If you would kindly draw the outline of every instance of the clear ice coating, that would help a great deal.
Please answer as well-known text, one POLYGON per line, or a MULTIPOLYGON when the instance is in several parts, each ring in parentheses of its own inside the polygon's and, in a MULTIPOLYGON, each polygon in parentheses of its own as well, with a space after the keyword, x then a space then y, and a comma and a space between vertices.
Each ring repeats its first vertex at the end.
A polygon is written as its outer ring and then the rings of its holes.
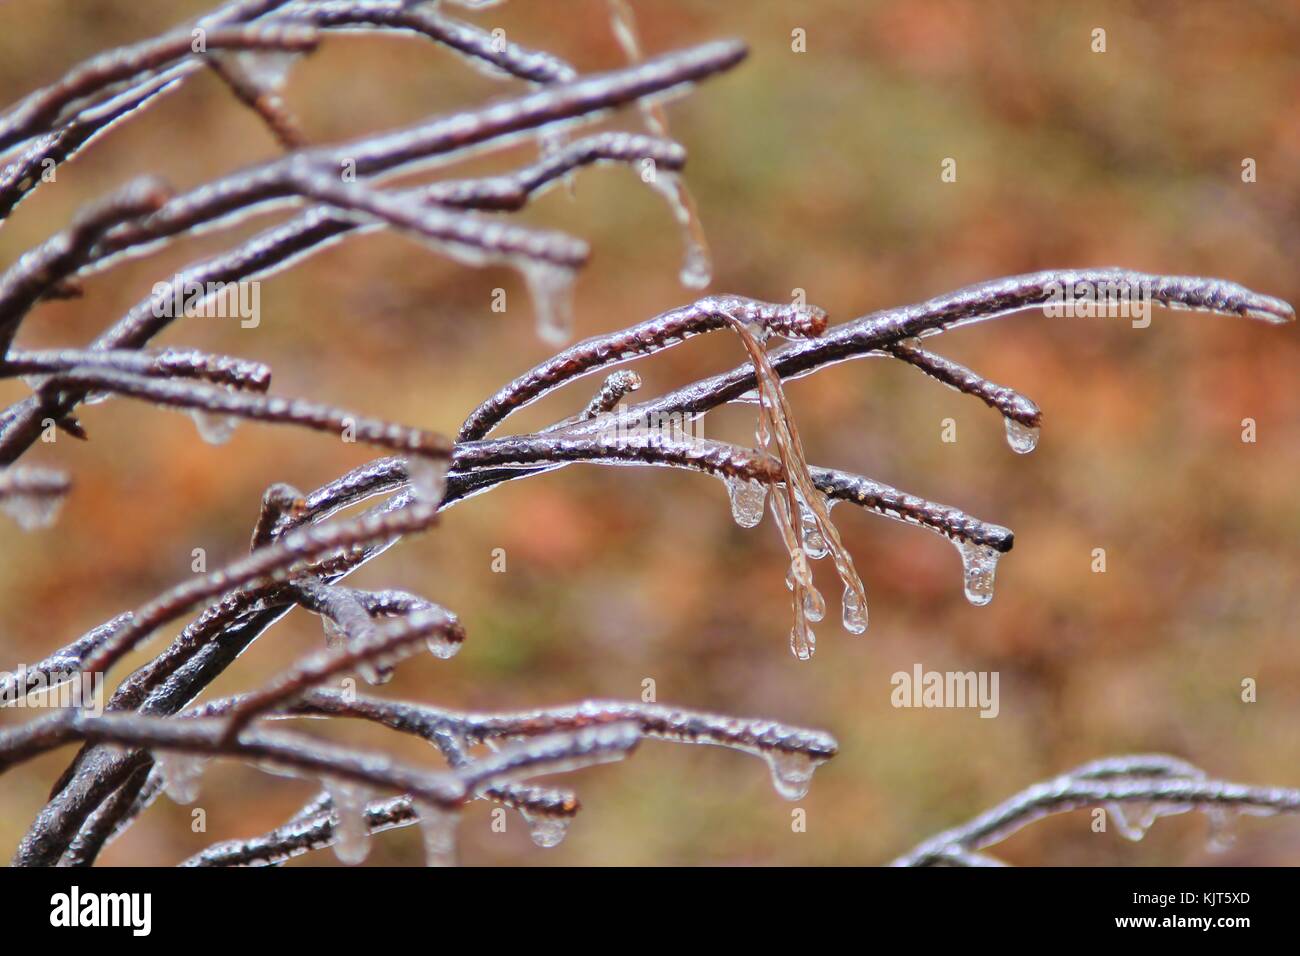
POLYGON ((770 769, 774 788, 781 797, 790 801, 802 799, 808 792, 814 772, 821 761, 801 752, 772 749, 764 753, 764 757, 770 769))
POLYGON ((761 522, 767 498, 768 488, 764 483, 751 479, 741 479, 729 476, 723 479, 730 498, 733 518, 740 527, 753 528, 761 522))
POLYGON ((957 539, 955 543, 963 562, 964 588, 967 600, 972 604, 978 606, 986 605, 993 599, 996 568, 1000 553, 991 546, 977 543, 966 539, 957 539))
POLYGON ((830 550, 813 511, 807 504, 800 500, 800 524, 802 543, 803 548, 808 558, 819 560, 827 556, 830 550))
POLYGON ((0 507, 25 531, 33 531, 52 526, 57 518, 63 502, 63 495, 25 494, 19 493, 0 499, 0 507))
POLYGON ((183 805, 192 803, 199 797, 199 781, 207 761, 204 757, 172 752, 158 752, 155 756, 155 764, 162 779, 163 792, 174 802, 183 805))
POLYGON ((213 413, 200 409, 193 409, 191 414, 199 434, 203 441, 213 445, 220 445, 229 441, 239 423, 239 418, 219 413, 213 413))
POLYGON ((815 633, 805 625, 801 628, 797 623, 790 631, 790 645, 792 653, 796 658, 802 661, 810 660, 815 652, 815 633))
POLYGON ((443 866, 454 866, 456 862, 456 829, 458 822, 458 814, 443 809, 435 805, 421 801, 416 801, 415 806, 424 847, 426 866, 432 867, 443 866))
POLYGON ((412 490, 419 500, 432 505, 440 504, 445 493, 447 472, 449 463, 447 459, 435 459, 420 455, 413 455, 405 460, 409 482, 412 490))
POLYGON ((805 593, 803 600, 804 614, 808 621, 816 623, 824 619, 826 610, 825 600, 817 588, 808 588, 805 593))
POLYGON ((1004 417, 1007 442, 1011 449, 1018 454, 1026 454, 1032 452, 1036 447, 1041 431, 1039 427, 1025 425, 1009 417, 1004 417))
POLYGON ((530 836, 535 845, 542 848, 552 848, 560 844, 567 835, 572 818, 567 816, 548 814, 534 814, 524 811, 520 812, 529 830, 530 836))
POLYGON ((368 792, 365 788, 345 780, 330 778, 322 781, 324 788, 333 802, 335 819, 335 833, 334 852, 340 862, 349 865, 359 864, 366 859, 370 846, 369 827, 365 815, 368 792))
POLYGON ((574 269, 549 263, 526 259, 520 261, 519 267, 523 273, 533 301, 539 338, 547 344, 558 347, 567 343, 573 335, 574 322, 572 296, 574 277, 574 269))
POLYGON ((701 289, 707 287, 712 279, 712 263, 710 254, 704 242, 697 219, 693 212, 690 196, 684 183, 676 173, 659 169, 651 181, 653 188, 665 197, 681 232, 684 249, 684 259, 679 278, 681 283, 688 288, 701 289))
POLYGON ((847 587, 843 591, 842 604, 842 622, 845 630, 853 634, 861 634, 866 631, 868 623, 868 614, 866 604, 862 601, 860 593, 855 589, 847 587))

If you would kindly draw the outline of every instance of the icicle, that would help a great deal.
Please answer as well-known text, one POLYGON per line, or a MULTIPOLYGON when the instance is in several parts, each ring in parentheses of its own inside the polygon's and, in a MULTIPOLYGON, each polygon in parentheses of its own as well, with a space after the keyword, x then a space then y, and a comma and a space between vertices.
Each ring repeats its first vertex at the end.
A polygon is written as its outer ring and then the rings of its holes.
POLYGON ((179 804, 191 804, 198 798, 200 778, 207 762, 206 758, 183 753, 169 752, 160 752, 155 755, 155 764, 162 778, 163 790, 172 801, 179 804))
POLYGON ((693 211, 693 203, 685 184, 677 174, 671 171, 657 170, 650 184, 666 199, 681 232, 684 249, 683 265, 679 275, 681 284, 689 288, 700 289, 707 287, 712 279, 712 263, 697 217, 693 211))
POLYGON ((767 485, 759 481, 751 479, 741 479, 729 476, 724 479, 730 498, 733 518, 740 527, 753 528, 761 522, 767 498, 768 490, 767 485))
POLYGON ((10 495, 0 500, 0 507, 25 531, 34 531, 52 526, 57 518, 63 503, 63 495, 35 494, 25 494, 19 493, 10 495))
POLYGON ((845 629, 854 634, 861 634, 866 631, 868 624, 868 614, 866 605, 862 602, 860 593, 853 588, 845 587, 842 599, 842 622, 845 629))
POLYGON ((426 503, 436 505, 441 503, 446 489, 446 477, 449 462, 445 459, 435 459, 423 456, 414 455, 406 459, 406 466, 410 485, 417 498, 426 503))
POLYGON ((349 781, 333 778, 326 778, 321 781, 334 806, 335 832, 334 852, 339 861, 348 865, 360 864, 368 857, 370 843, 368 823, 365 816, 365 809, 368 798, 368 790, 349 781))
POLYGON ((222 445, 229 441, 239 422, 239 418, 218 413, 215 414, 201 409, 192 409, 191 414, 199 434, 203 441, 213 445, 222 445))
POLYGON ((568 816, 545 814, 531 814, 525 811, 521 811, 521 815, 528 826, 531 838, 537 847, 552 848, 560 844, 567 834, 572 818, 568 816))
POLYGON ((814 772, 821 761, 801 752, 773 749, 763 753, 771 771, 773 786, 781 797, 791 801, 802 799, 808 792, 814 772))
POLYGON ((526 280, 534 305, 537 333, 543 342, 558 347, 564 345, 572 337, 574 324, 572 298, 572 290, 575 273, 573 269, 533 260, 520 260, 519 266, 526 280))
POLYGON ((987 605, 993 599, 995 574, 1000 552, 988 545, 978 544, 967 539, 954 539, 963 563, 965 596, 970 603, 977 606, 987 605))
POLYGON ((445 810, 438 806, 421 801, 415 801, 415 806, 422 835, 427 866, 454 866, 456 862, 456 829, 459 817, 458 813, 445 810))
POLYGON ((1004 417, 1007 441, 1011 449, 1018 454, 1026 454, 1032 452, 1036 447, 1040 433, 1040 428, 1035 426, 1027 426, 1009 417, 1004 417))

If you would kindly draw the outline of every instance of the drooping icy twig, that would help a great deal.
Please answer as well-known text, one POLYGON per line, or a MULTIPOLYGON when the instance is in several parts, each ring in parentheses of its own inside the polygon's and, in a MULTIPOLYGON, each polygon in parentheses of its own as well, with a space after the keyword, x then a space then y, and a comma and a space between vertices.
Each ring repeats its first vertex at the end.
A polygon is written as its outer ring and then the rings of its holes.
MULTIPOLYGON (((728 322, 740 338, 754 365, 759 397, 758 441, 761 448, 774 447, 784 470, 784 484, 769 496, 773 514, 791 559, 787 581, 792 593, 794 624, 790 637, 791 652, 802 661, 811 658, 816 642, 810 625, 825 616, 825 602, 814 584, 808 562, 812 548, 831 555, 844 588, 843 625, 852 633, 862 633, 867 627, 867 604, 864 586, 831 518, 828 505, 813 483, 792 412, 779 379, 771 367, 764 348, 744 320, 728 314, 728 322)), ((734 485, 732 489, 733 511, 737 504, 734 485)))
POLYGON ((1034 449, 1041 426, 1041 411, 1032 400, 1010 388, 990 381, 968 368, 920 347, 919 341, 901 341, 885 348, 889 354, 917 368, 929 376, 965 394, 973 395, 1003 415, 1010 445, 1017 453, 1028 453, 1034 449))
POLYGON ((929 839, 893 862, 894 866, 971 865, 967 856, 999 843, 1026 826, 1044 817, 1089 807, 1104 807, 1123 835, 1137 840, 1159 817, 1196 810, 1221 818, 1227 811, 1267 816, 1279 812, 1300 812, 1300 789, 1250 786, 1208 778, 1204 772, 1180 759, 1157 754, 1116 757, 1089 763, 1019 793, 968 822, 929 839), (1129 823, 1130 813, 1137 823, 1129 823))
MULTIPOLYGON (((684 180, 671 172, 663 173, 657 168, 649 171, 649 181, 664 197, 670 206, 683 238, 684 256, 680 276, 681 283, 688 288, 706 288, 712 280, 712 258, 694 198, 684 180)), ((609 0, 612 30, 629 63, 637 63, 643 58, 632 8, 625 0, 609 0)), ((662 105, 654 100, 642 99, 637 103, 650 133, 667 138, 669 129, 667 115, 662 105)))

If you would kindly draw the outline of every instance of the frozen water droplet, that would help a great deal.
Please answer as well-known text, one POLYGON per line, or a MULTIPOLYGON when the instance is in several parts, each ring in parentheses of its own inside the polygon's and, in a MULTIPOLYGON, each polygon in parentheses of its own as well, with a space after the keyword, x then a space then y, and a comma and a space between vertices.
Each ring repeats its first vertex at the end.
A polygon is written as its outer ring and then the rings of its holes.
POLYGON ((426 862, 426 866, 454 866, 456 862, 456 829, 458 822, 458 814, 443 809, 435 805, 417 800, 415 807, 423 840, 426 862))
POLYGON ((213 445, 220 445, 229 441, 239 422, 238 418, 218 413, 215 414, 201 409, 193 409, 191 414, 199 434, 203 441, 213 445))
POLYGON ((431 655, 439 659, 445 660, 454 657, 459 651, 461 646, 460 642, 449 640, 441 634, 435 634, 426 638, 426 646, 431 655))
POLYGON ((766 484, 753 479, 740 479, 728 476, 724 480, 730 498, 733 517, 737 524, 745 528, 753 528, 761 522, 766 502, 768 490, 766 484))
POLYGON ((546 343, 557 347, 566 344, 572 336, 574 324, 572 298, 574 271, 565 267, 533 260, 523 260, 520 265, 533 300, 538 335, 546 343))
POLYGON ((824 619, 826 610, 825 600, 817 588, 808 588, 804 594, 803 603, 805 616, 810 622, 817 623, 824 619))
POLYGON ((761 403, 761 398, 757 389, 752 389, 743 393, 733 401, 737 403, 757 405, 761 403))
POLYGON ((434 459, 423 456, 412 456, 406 460, 407 473, 411 487, 416 497, 425 503, 437 505, 441 503, 446 489, 446 476, 449 462, 445 459, 434 459))
POLYGON ((162 778, 163 790, 172 801, 179 804, 191 804, 198 798, 200 778, 207 762, 206 758, 183 753, 167 752, 160 752, 155 755, 155 764, 162 778))
POLYGON ((708 286, 712 279, 712 264, 710 254, 703 240, 702 232, 693 211, 689 192, 679 176, 672 172, 660 170, 650 184, 665 197, 681 232, 684 249, 683 265, 679 277, 685 287, 700 289, 708 286))
POLYGON ((1105 809, 1107 814, 1113 822, 1117 831, 1126 839, 1135 842, 1141 841, 1145 836, 1147 829, 1141 822, 1130 820, 1127 810, 1122 804, 1115 802, 1106 805, 1105 809))
POLYGON ((63 496, 43 494, 20 494, 9 495, 0 500, 0 507, 25 531, 33 531, 49 527, 56 521, 63 502, 63 496))
POLYGON ((978 606, 986 605, 993 599, 996 568, 1000 553, 991 546, 977 543, 966 539, 961 539, 954 541, 963 561, 965 598, 972 604, 978 606))
POLYGON ((1004 417, 1007 441, 1011 449, 1018 454, 1026 454, 1032 452, 1036 447, 1040 433, 1039 427, 1025 425, 1009 417, 1004 417))
POLYGON ((805 623, 801 626, 797 623, 790 631, 790 644, 793 655, 798 659, 804 661, 810 660, 815 652, 815 634, 805 623))
POLYGON ((842 622, 845 630, 853 634, 861 634, 866 631, 868 624, 868 613, 866 604, 861 595, 856 589, 846 587, 843 592, 842 603, 842 622))
POLYGON ((531 838, 536 845, 543 848, 551 848, 560 844, 567 834, 572 818, 567 816, 544 814, 531 814, 524 811, 520 812, 528 827, 531 838))
POLYGON ((781 797, 792 801, 802 799, 808 792, 814 772, 821 761, 801 752, 774 749, 765 752, 764 757, 771 771, 773 786, 781 797))
POLYGON ((826 557, 829 552, 829 547, 818 523, 816 516, 810 507, 801 501, 800 506, 800 517, 801 533, 803 548, 808 558, 818 560, 826 557))
POLYGON ((368 792, 365 788, 348 781, 334 778, 326 778, 322 782, 333 803, 335 820, 335 833, 334 852, 339 861, 349 866, 363 862, 368 855, 370 845, 369 828, 365 815, 368 792))

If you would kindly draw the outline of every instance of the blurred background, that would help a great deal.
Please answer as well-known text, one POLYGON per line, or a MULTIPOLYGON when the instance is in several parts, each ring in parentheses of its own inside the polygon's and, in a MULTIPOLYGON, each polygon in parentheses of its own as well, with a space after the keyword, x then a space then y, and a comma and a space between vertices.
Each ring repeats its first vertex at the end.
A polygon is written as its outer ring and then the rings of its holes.
MULTIPOLYGON (((661 702, 826 728, 842 747, 797 805, 779 799, 760 760, 725 750, 647 742, 629 761, 566 776, 586 807, 559 848, 536 849, 516 814, 494 834, 487 802, 469 806, 459 835, 464 864, 878 864, 1041 779, 1105 754, 1164 750, 1237 782, 1300 786, 1299 509, 1299 338, 1295 328, 1156 309, 1150 329, 1106 319, 1059 321, 1032 312, 943 335, 935 349, 1035 398, 1046 422, 1037 452, 1014 455, 996 413, 900 364, 871 359, 834 367, 788 388, 811 462, 857 471, 1015 529, 989 607, 966 603, 956 549, 934 535, 841 505, 834 518, 868 586, 872 627, 859 638, 825 622, 812 663, 791 657, 784 555, 770 517, 752 531, 734 525, 721 482, 683 472, 581 466, 506 486, 450 510, 438 530, 402 544, 352 578, 357 586, 410 588, 458 612, 470 636, 455 660, 411 659, 381 694, 486 710, 638 696, 650 677, 661 702), (892 708, 890 675, 922 668, 1000 673, 1000 714, 892 708), (807 810, 807 832, 791 832, 791 806, 807 810), (1243 679, 1258 681, 1258 702, 1241 702, 1243 679), (939 440, 944 418, 957 421, 957 442, 939 440), (1107 572, 1092 573, 1093 548, 1106 549, 1107 572), (1258 442, 1242 443, 1245 417, 1257 421, 1258 442), (507 572, 492 572, 492 549, 505 548, 507 572)), ((991 278, 1050 267, 1108 266, 1223 277, 1296 302, 1300 291, 1300 14, 1292 4, 1146 3, 1057 8, 1035 3, 861 2, 716 4, 635 2, 647 54, 730 35, 749 41, 749 61, 667 107, 717 263, 712 289, 785 302, 797 287, 839 321, 991 278), (940 182, 940 162, 957 159, 958 182, 940 182), (1243 159, 1256 160, 1258 182, 1242 183, 1243 159), (1093 29, 1106 30, 1106 52, 1091 51, 1093 29)), ((187 577, 196 546, 217 566, 245 551, 262 490, 276 480, 311 489, 375 454, 313 433, 244 424, 225 447, 203 444, 188 417, 123 399, 81 411, 92 440, 36 446, 26 460, 68 469, 76 486, 56 527, 26 536, 7 520, 0 530, 0 667, 31 661, 187 577)), ((262 284, 260 327, 203 318, 175 323, 158 342, 253 357, 273 365, 275 390, 451 433, 479 400, 550 353, 536 338, 525 285, 508 268, 463 269, 398 236, 354 238, 262 284), (490 310, 493 289, 507 289, 506 313, 490 310)), ((66 166, 0 229, 1 264, 63 227, 81 204, 148 170, 186 188, 277 153, 265 129, 211 75, 202 74, 66 166)), ((698 296, 676 283, 682 250, 669 210, 630 170, 602 167, 544 196, 521 220, 585 236, 594 252, 575 289, 579 337, 630 325, 698 296)), ((520 91, 521 84, 485 77, 427 40, 335 37, 293 71, 285 96, 313 142, 332 143, 520 91)), ((40 0, 0 5, 0 100, 11 102, 103 48, 150 37, 208 7, 192 0, 40 0)), ((1300 819, 1242 819, 1232 849, 1211 854, 1203 817, 1165 819, 1139 844, 1092 831, 1082 811, 1033 825, 996 850, 1014 864, 1289 864, 1300 860, 1300 819)), ((261 833, 293 815, 315 788, 218 761, 202 780, 208 832, 191 833, 189 809, 162 799, 102 856, 107 864, 174 863, 215 840, 261 833)), ((175 270, 267 224, 265 218, 90 278, 82 301, 44 304, 23 326, 22 346, 82 345, 175 270)), ((594 72, 621 64, 603 0, 515 1, 465 17, 594 72)), ((266 634, 210 691, 211 696, 249 689, 323 642, 318 618, 297 611, 266 634)), ((66 748, 0 779, 0 853, 10 854, 72 751, 66 748)), ((637 365, 647 397, 741 362, 740 343, 716 334, 637 365)), ((427 745, 341 721, 312 731, 437 766, 427 745)), ((599 383, 592 377, 511 419, 520 432, 575 412, 599 383)), ((375 838, 371 863, 419 864, 420 838, 413 828, 375 838)), ((710 414, 705 435, 752 443, 752 406, 710 414)), ((460 165, 455 174, 505 169, 536 157, 532 142, 460 165)), ((838 597, 829 562, 814 568, 829 597, 838 597)), ((8 380, 0 399, 17 401, 27 389, 8 380)), ((634 110, 604 125, 639 128, 634 110)), ((334 866, 327 851, 296 863, 334 866)))

